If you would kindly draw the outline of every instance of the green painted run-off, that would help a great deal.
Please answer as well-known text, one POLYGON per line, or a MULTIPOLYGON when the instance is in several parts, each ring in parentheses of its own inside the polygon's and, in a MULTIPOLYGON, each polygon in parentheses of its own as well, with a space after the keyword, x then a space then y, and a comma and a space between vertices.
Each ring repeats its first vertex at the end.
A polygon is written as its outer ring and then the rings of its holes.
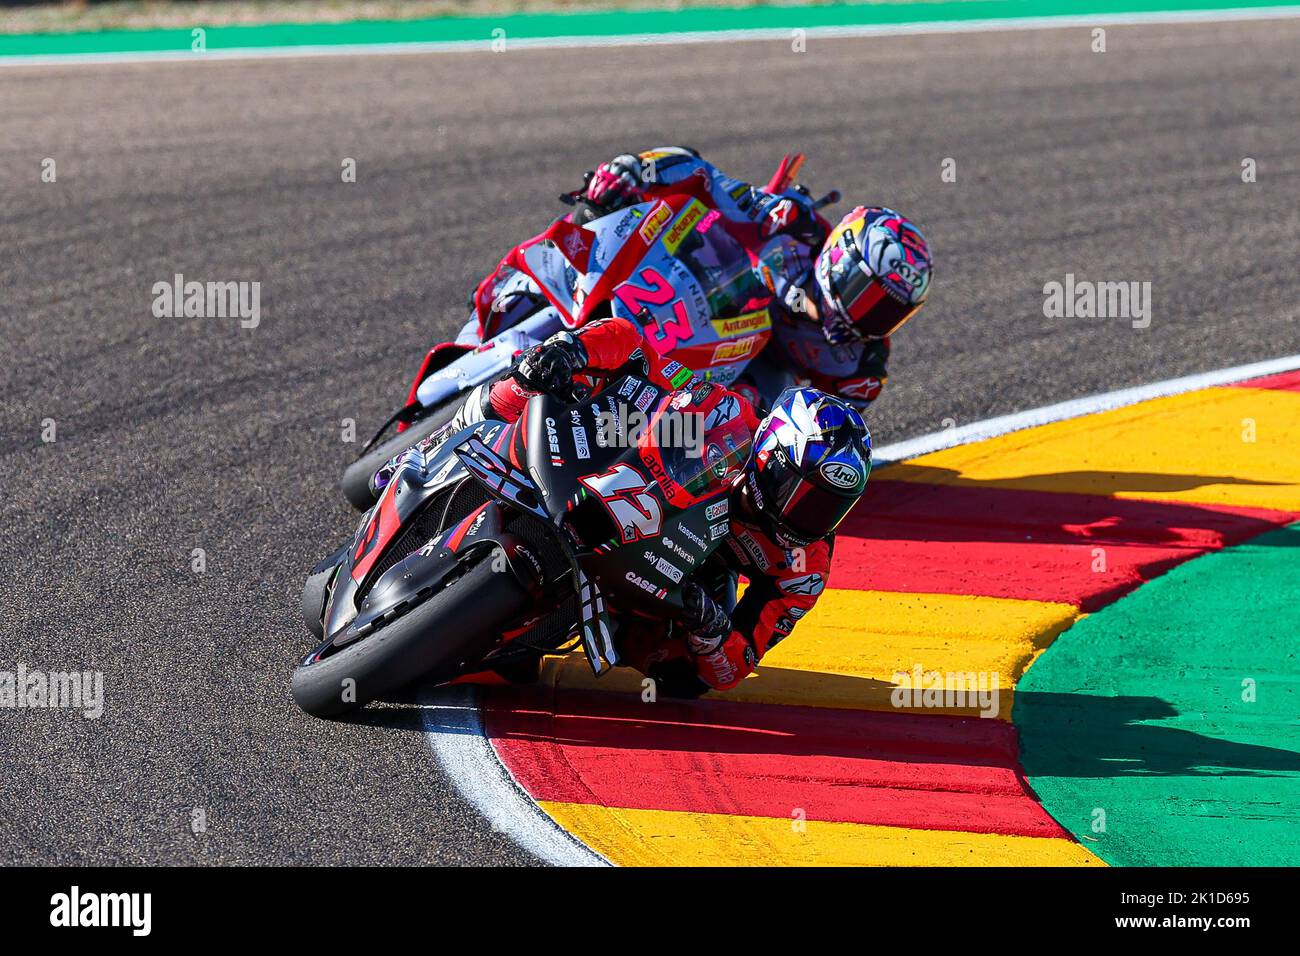
MULTIPOLYGON (((635 10, 563 14, 520 14, 393 21, 362 21, 338 23, 217 26, 206 28, 205 44, 208 51, 312 46, 453 43, 491 43, 495 30, 504 30, 506 41, 564 37, 627 36, 746 30, 790 30, 1032 18, 1270 9, 1296 6, 1297 0, 995 0, 940 0, 931 2, 737 8, 688 8, 675 11, 635 10)), ((170 29, 0 36, 0 57, 191 52, 191 29, 170 29)))
POLYGON ((1073 626, 1042 654, 1017 686, 1014 716, 1022 741, 1022 766, 1042 805, 1087 848, 1111 865, 1295 865, 1300 862, 1300 525, 1293 525, 1186 563, 1073 626), (1093 829, 1104 812, 1104 832, 1093 829))

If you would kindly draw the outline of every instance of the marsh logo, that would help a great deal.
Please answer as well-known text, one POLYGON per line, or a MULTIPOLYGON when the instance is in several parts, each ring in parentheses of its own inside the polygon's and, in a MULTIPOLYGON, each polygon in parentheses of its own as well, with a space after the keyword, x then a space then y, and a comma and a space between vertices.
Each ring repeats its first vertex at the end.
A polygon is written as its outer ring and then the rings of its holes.
POLYGON ((238 317, 242 328, 255 329, 260 323, 260 282, 234 281, 186 281, 182 273, 175 273, 172 282, 160 281, 153 284, 151 291, 154 296, 152 314, 157 318, 217 318, 238 317))
POLYGON ((151 893, 81 893, 78 886, 73 885, 68 893, 56 893, 51 898, 50 925, 59 928, 71 928, 130 927, 134 936, 148 936, 151 931, 151 917, 152 897, 151 893))
POLYGON ((1129 318, 1134 329, 1145 329, 1151 324, 1151 281, 1123 281, 1097 282, 1076 279, 1074 273, 1068 273, 1063 282, 1051 281, 1043 286, 1043 315, 1049 318, 1129 318))

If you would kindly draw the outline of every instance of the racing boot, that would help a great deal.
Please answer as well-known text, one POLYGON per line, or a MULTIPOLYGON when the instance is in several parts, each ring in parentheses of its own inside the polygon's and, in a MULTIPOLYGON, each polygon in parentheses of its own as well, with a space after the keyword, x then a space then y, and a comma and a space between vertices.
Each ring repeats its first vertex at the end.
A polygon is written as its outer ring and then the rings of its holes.
MULTIPOLYGON (((493 410, 490 402, 491 385, 486 383, 473 388, 461 406, 447 423, 413 446, 426 455, 433 451, 449 438, 470 426, 491 417, 499 417, 493 410)), ((378 497, 396 472, 399 462, 407 452, 402 452, 381 466, 371 478, 370 487, 373 494, 378 497)))

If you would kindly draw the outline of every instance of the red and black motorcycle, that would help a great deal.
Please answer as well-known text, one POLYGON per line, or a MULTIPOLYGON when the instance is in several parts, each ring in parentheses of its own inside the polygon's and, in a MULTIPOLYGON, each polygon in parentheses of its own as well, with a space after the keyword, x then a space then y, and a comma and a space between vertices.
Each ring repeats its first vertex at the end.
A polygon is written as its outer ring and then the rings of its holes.
POLYGON ((594 395, 535 396, 517 423, 479 422, 432 450, 417 446, 406 453, 377 503, 366 513, 351 542, 315 567, 303 592, 303 619, 321 643, 301 660, 291 679, 293 696, 304 712, 323 717, 343 714, 419 678, 441 683, 484 671, 508 672, 512 664, 581 645, 597 676, 619 663, 615 621, 628 614, 668 620, 682 612, 681 585, 699 571, 728 529, 728 492, 749 457, 751 437, 741 418, 699 411, 697 391, 669 392, 636 376, 623 376, 594 395))

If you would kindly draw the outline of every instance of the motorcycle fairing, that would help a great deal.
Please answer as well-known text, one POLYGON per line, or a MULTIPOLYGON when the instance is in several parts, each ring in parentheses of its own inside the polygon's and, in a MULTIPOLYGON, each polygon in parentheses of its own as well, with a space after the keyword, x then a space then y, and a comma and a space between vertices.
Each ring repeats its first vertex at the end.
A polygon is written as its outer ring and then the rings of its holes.
MULTIPOLYGON (((428 377, 443 372, 459 358, 474 350, 473 346, 467 344, 448 342, 435 344, 427 353, 409 389, 404 409, 418 408, 422 404, 419 398, 419 388, 428 377)), ((410 427, 409 422, 399 419, 396 428, 399 433, 410 427)), ((462 378, 456 373, 452 373, 451 378, 462 378)))
MULTIPOLYGON (((358 598, 369 586, 375 570, 424 504, 449 486, 467 477, 465 470, 445 443, 427 454, 417 444, 405 453, 375 506, 363 516, 342 563, 325 609, 324 632, 329 636, 345 627, 356 617, 358 598)), ((489 443, 496 441, 507 427, 502 422, 481 422, 467 428, 458 438, 472 434, 489 443)))
MULTIPOLYGON (((464 466, 491 494, 509 501, 517 507, 557 525, 557 534, 570 562, 574 589, 579 599, 579 631, 586 656, 595 674, 601 676, 620 662, 612 640, 613 628, 601 591, 589 578, 572 552, 566 533, 558 526, 566 513, 565 508, 549 509, 541 504, 548 499, 543 488, 477 437, 471 436, 456 446, 455 452, 464 466)), ((498 445, 502 447, 512 444, 517 431, 527 429, 527 412, 498 445)), ((550 450, 546 442, 533 442, 533 447, 539 445, 550 450)), ((540 397, 530 401, 529 410, 539 401, 540 397)), ((537 474, 536 468, 530 467, 530 472, 537 474)))
POLYGON ((478 437, 474 436, 456 446, 456 452, 463 466, 493 494, 509 501, 521 509, 548 520, 552 517, 541 504, 537 488, 529 477, 516 469, 478 437))
POLYGON ((589 662, 596 676, 601 676, 619 663, 620 659, 612 639, 611 620, 606 610, 603 595, 587 576, 581 567, 577 568, 581 639, 589 662))
MULTIPOLYGON (((678 257, 686 237, 699 230, 720 230, 740 244, 753 225, 720 218, 712 207, 707 185, 690 178, 661 191, 660 197, 596 219, 584 226, 560 219, 540 234, 512 249, 503 262, 517 271, 518 280, 536 285, 547 305, 440 367, 436 348, 428 354, 402 410, 436 407, 469 389, 507 373, 517 352, 530 348, 565 327, 576 328, 605 312, 632 319, 641 327, 653 348, 696 370, 702 378, 730 384, 763 349, 771 335, 771 321, 719 322, 713 314, 708 292, 678 257)), ((399 431, 408 423, 398 414, 399 431)))
MULTIPOLYGON (((725 514, 729 481, 719 480, 694 496, 670 485, 652 426, 644 429, 636 445, 602 444, 602 414, 615 416, 614 432, 625 434, 620 414, 630 414, 629 396, 638 396, 649 383, 632 375, 608 382, 603 392, 573 406, 547 396, 535 396, 528 406, 527 468, 553 521, 581 529, 586 548, 576 553, 576 561, 597 590, 622 610, 660 617, 672 616, 682 608, 680 586, 717 545, 723 535, 710 531, 720 523, 708 513, 725 514)), ((647 403, 647 422, 654 423, 678 393, 658 393, 658 407, 647 403)))
POLYGON ((564 327, 562 316, 554 307, 544 308, 457 358, 446 366, 420 378, 414 389, 415 400, 425 407, 432 407, 452 399, 461 393, 477 385, 497 379, 509 370, 516 353, 536 345, 564 327))

